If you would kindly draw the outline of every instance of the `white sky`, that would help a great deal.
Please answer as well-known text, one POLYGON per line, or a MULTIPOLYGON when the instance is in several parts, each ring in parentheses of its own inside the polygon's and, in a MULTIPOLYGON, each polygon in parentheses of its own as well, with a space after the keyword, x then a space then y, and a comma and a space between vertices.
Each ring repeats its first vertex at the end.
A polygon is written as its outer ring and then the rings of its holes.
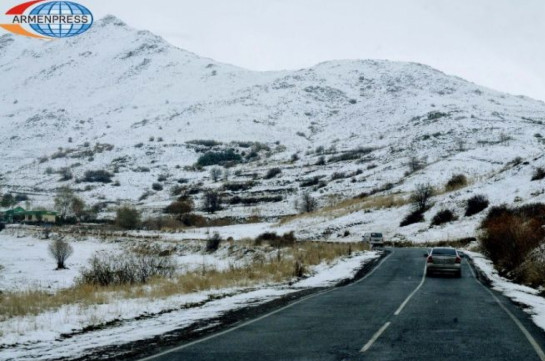
POLYGON ((152 31, 177 46, 216 60, 255 70, 270 70, 293 69, 311 66, 322 61, 337 59, 385 59, 421 62, 485 86, 515 94, 522 94, 545 100, 545 0, 158 0, 146 1, 124 0, 78 0, 99 18, 107 14, 115 15, 134 27, 152 31))

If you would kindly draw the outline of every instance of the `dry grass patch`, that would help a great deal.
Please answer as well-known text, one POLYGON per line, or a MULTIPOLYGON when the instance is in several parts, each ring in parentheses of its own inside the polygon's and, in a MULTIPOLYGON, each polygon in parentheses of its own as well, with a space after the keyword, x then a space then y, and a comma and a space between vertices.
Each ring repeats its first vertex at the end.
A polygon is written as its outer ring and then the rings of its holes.
POLYGON ((323 262, 329 263, 343 256, 349 255, 353 252, 367 250, 367 246, 361 242, 348 244, 317 242, 297 242, 292 247, 272 249, 267 245, 260 249, 269 248, 269 253, 262 253, 244 264, 231 264, 229 268, 220 270, 208 266, 170 278, 162 277, 154 277, 144 284, 100 286, 80 283, 70 288, 53 293, 42 291, 25 291, 0 294, 0 321, 19 316, 37 315, 44 312, 56 310, 66 305, 78 305, 84 308, 99 304, 103 304, 124 299, 164 299, 172 296, 204 291, 223 289, 237 287, 252 287, 260 284, 286 282, 294 280, 310 267, 317 265, 323 262))
POLYGON ((299 219, 318 217, 324 217, 337 218, 358 211, 371 209, 392 208, 400 207, 410 203, 410 199, 406 198, 403 194, 396 194, 394 195, 382 195, 360 198, 353 198, 344 200, 334 205, 322 208, 316 211, 283 218, 280 222, 280 224, 285 224, 293 221, 299 219))

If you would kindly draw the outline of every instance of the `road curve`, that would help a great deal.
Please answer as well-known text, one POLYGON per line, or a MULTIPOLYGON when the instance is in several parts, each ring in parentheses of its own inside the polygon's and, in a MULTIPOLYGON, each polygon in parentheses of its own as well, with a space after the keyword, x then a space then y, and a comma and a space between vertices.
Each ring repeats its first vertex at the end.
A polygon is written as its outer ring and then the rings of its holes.
POLYGON ((442 360, 504 360, 545 361, 544 355, 539 352, 545 347, 545 333, 532 323, 528 315, 519 309, 503 296, 489 290, 475 279, 467 262, 463 261, 463 275, 461 279, 446 277, 423 278, 424 263, 423 250, 411 249, 395 249, 369 276, 359 282, 310 297, 273 313, 208 337, 141 360, 149 361, 232 360, 242 361, 269 360, 382 360, 442 360))

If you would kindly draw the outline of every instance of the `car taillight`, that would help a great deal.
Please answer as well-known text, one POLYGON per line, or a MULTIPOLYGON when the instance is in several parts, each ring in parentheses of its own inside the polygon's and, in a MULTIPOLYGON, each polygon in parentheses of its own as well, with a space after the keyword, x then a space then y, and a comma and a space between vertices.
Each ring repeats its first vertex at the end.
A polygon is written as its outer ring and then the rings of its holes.
POLYGON ((457 255, 455 262, 456 263, 461 263, 461 258, 458 256, 457 255))
POLYGON ((433 260, 432 256, 428 256, 427 261, 427 263, 432 263, 433 261, 433 260))

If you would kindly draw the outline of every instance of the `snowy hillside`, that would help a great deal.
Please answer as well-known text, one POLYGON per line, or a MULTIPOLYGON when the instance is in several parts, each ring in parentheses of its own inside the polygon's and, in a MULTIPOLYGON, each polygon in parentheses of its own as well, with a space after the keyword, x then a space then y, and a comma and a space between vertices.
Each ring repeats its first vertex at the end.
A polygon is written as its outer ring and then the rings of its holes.
MULTIPOLYGON (((296 213, 294 203, 304 191, 310 191, 324 207, 366 192, 404 197, 418 184, 428 182, 440 189, 453 174, 466 174, 470 185, 460 190, 436 196, 426 219, 445 206, 463 214, 463 203, 471 194, 485 194, 492 203, 545 201, 543 181, 530 181, 534 168, 544 166, 545 103, 527 98, 499 93, 419 64, 382 61, 332 61, 296 71, 254 72, 219 63, 174 47, 149 32, 135 30, 112 16, 99 21, 87 34, 65 41, 45 42, 8 35, 0 36, 0 74, 4 85, 0 90, 0 155, 1 192, 28 193, 31 206, 51 206, 54 190, 66 184, 76 189, 89 205, 101 202, 134 203, 144 209, 157 211, 175 199, 170 190, 180 184, 195 190, 194 200, 199 203, 203 189, 216 188, 225 193, 225 199, 253 196, 268 200, 244 206, 234 200, 218 216, 259 216, 267 219, 296 213), (210 180, 209 167, 201 170, 191 167, 204 152, 230 148, 245 160, 230 169, 229 182, 245 183, 244 192, 224 188, 223 182, 210 180), (112 183, 86 183, 84 173, 90 170, 105 170, 113 174, 112 183), (407 172, 411 156, 420 159, 426 166, 414 172, 407 172), (266 173, 277 166, 282 174, 266 180, 266 173), (64 168, 71 175, 62 181, 58 171, 64 168), (208 146, 194 140, 215 140, 208 146)), ((398 229, 399 222, 410 206, 360 210, 297 219, 282 226, 314 239, 328 229, 334 238, 339 230, 361 231, 380 228, 390 235, 400 234, 411 239, 441 239, 472 235, 479 216, 463 218, 440 229, 429 229, 429 222, 398 229)))

